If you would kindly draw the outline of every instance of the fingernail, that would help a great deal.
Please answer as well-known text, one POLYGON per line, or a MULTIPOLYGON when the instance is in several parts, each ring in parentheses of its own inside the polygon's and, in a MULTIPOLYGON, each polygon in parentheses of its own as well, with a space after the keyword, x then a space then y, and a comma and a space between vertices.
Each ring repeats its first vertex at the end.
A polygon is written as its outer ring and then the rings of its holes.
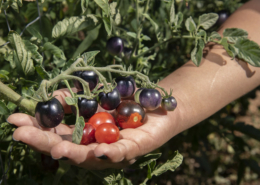
POLYGON ((53 157, 51 157, 55 160, 68 160, 68 158, 66 157, 62 157, 57 159, 53 157))
POLYGON ((8 120, 9 116, 6 120, 6 122, 10 124, 13 128, 19 128, 17 126, 9 122, 8 120))
POLYGON ((18 140, 14 139, 13 135, 12 134, 12 139, 17 142, 20 142, 18 140))
POLYGON ((23 144, 24 144, 26 145, 27 144, 21 141, 19 141, 15 139, 14 139, 13 135, 12 137, 13 141, 23 144))
POLYGON ((109 158, 105 155, 101 155, 103 156, 98 156, 97 158, 104 160, 108 159, 109 158))

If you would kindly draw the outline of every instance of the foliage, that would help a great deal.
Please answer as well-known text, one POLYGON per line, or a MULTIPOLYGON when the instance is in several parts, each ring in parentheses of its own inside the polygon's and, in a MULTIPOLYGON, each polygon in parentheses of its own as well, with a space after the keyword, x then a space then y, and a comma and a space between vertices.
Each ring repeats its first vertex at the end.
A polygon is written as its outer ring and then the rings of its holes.
MULTIPOLYGON (((81 57, 86 65, 101 67, 113 64, 122 64, 127 69, 135 70, 147 74, 152 81, 160 80, 190 59, 199 67, 203 54, 203 49, 208 42, 214 42, 223 46, 231 57, 241 59, 253 66, 260 66, 259 59, 259 46, 254 42, 249 40, 246 30, 232 28, 224 30, 222 38, 216 31, 217 27, 215 23, 218 18, 216 12, 222 9, 227 9, 231 13, 245 2, 240 0, 209 1, 180 1, 176 0, 144 1, 119 0, 115 1, 99 0, 91 1, 87 0, 75 1, 70 0, 38 1, 7 0, 0 2, 1 17, 0 36, 0 81, 24 97, 42 98, 39 92, 40 84, 43 79, 51 80, 68 69, 74 61, 81 57), (112 36, 119 36, 124 39, 125 47, 132 48, 131 57, 123 55, 112 57, 106 51, 106 40, 112 36)), ((233 102, 214 115, 200 124, 180 134, 156 151, 143 157, 127 169, 120 170, 88 171, 61 162, 56 175, 41 170, 39 154, 33 151, 27 146, 21 143, 13 142, 11 136, 14 129, 5 119, 13 112, 30 112, 9 101, 3 99, 0 92, 0 118, 1 122, 0 131, 0 157, 0 171, 3 176, 2 185, 7 180, 8 184, 71 184, 76 182, 80 184, 131 184, 145 183, 149 180, 158 183, 167 183, 164 179, 181 184, 188 182, 187 177, 191 178, 194 184, 205 182, 220 183, 228 176, 231 182, 251 181, 257 178, 260 172, 258 162, 259 151, 256 151, 257 156, 252 156, 257 147, 251 146, 252 139, 259 146, 259 129, 254 126, 249 126, 241 122, 234 124, 235 118, 246 112, 248 106, 247 99, 251 94, 233 102), (182 161, 180 153, 184 155, 184 164, 178 168, 182 161), (250 179, 248 170, 252 170, 256 176, 251 173, 250 179), (180 150, 179 154, 173 150, 180 150), (231 178, 231 174, 237 176, 231 178)), ((83 126, 82 117, 75 122, 80 126, 75 131, 73 141, 78 144, 83 126)), ((68 104, 75 105, 75 98, 65 100, 68 104)), ((73 116, 66 116, 66 121, 78 119, 73 116)), ((57 85, 46 90, 50 92, 56 89, 57 85)), ((109 80, 109 73, 102 73, 109 80)), ((58 84, 63 87, 64 82, 58 84)))

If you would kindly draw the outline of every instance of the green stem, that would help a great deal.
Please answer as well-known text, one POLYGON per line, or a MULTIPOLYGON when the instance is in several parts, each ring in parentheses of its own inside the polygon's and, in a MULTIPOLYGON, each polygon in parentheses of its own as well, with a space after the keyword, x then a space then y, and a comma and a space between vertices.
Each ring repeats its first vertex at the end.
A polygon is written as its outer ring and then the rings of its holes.
POLYGON ((14 91, 6 85, 0 81, 0 88, 1 92, 0 93, 1 99, 4 99, 5 101, 9 101, 17 105, 22 109, 29 113, 30 115, 34 115, 35 113, 35 109, 37 102, 32 100, 29 100, 23 97, 14 91))
POLYGON ((75 97, 74 93, 71 88, 67 80, 63 80, 68 89, 69 89, 70 93, 73 98, 75 97))

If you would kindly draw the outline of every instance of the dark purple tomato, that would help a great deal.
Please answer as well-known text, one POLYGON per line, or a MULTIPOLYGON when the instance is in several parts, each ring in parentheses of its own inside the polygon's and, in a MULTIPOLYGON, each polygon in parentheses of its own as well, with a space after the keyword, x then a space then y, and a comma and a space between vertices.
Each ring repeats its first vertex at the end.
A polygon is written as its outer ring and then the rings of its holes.
MULTIPOLYGON (((114 109, 119 105, 121 98, 120 94, 117 88, 114 88, 113 91, 107 93, 101 92, 99 93, 98 97, 98 101, 101 107, 105 109, 106 110, 112 110, 114 109)), ((103 88, 102 86, 101 88, 103 88)))
POLYGON ((82 139, 80 144, 83 145, 88 145, 88 144, 96 142, 95 135, 95 130, 96 130, 91 124, 87 123, 85 123, 85 126, 83 130, 83 134, 82 139))
MULTIPOLYGON (((74 86, 78 89, 82 89, 83 88, 81 83, 77 80, 73 80, 73 82, 74 86)), ((81 77, 81 75, 82 71, 77 71, 73 73, 74 76, 82 78, 81 77)))
MULTIPOLYGON (((86 119, 87 119, 94 115, 96 112, 98 107, 98 103, 96 99, 88 99, 79 97, 78 100, 79 116, 83 116, 85 120, 86 119)), ((71 109, 74 114, 76 114, 76 108, 73 106, 71 106, 71 109)), ((82 91, 80 91, 76 94, 84 94, 84 92, 82 91)))
POLYGON ((53 128, 59 125, 63 119, 64 117, 64 110, 62 104, 55 98, 45 102, 38 102, 36 106, 35 112, 35 116, 37 121, 40 126, 48 128, 53 128))
POLYGON ((135 102, 140 104, 140 102, 139 98, 141 91, 145 88, 139 88, 135 93, 134 98, 135 102))
POLYGON ((171 96, 172 97, 164 98, 163 97, 161 104, 162 108, 163 108, 168 111, 173 111, 177 106, 177 102, 175 98, 171 96))
MULTIPOLYGON (((89 71, 78 72, 78 71, 73 73, 73 75, 79 77, 83 79, 87 82, 88 82, 90 90, 93 90, 97 85, 99 81, 99 77, 98 76, 94 71, 88 70, 89 71)), ((77 80, 73 80, 74 85, 77 89, 82 90, 83 90, 83 87, 81 83, 77 80)))
POLYGON ((119 77, 117 77, 116 80, 115 80, 117 84, 117 88, 121 96, 121 98, 127 98, 131 96, 132 96, 135 91, 136 85, 135 81, 132 76, 125 77, 121 76, 119 77))
POLYGON ((115 118, 119 126, 124 129, 127 128, 135 128, 140 126, 143 125, 145 116, 145 112, 143 108, 138 104, 134 101, 130 100, 125 100, 120 103, 116 110, 116 118, 115 118))
POLYGON ((122 52, 124 48, 124 44, 122 39, 119 37, 112 37, 108 40, 107 41, 106 48, 108 52, 112 55, 118 55, 122 52))
POLYGON ((229 12, 225 10, 220 11, 218 13, 219 17, 216 23, 219 27, 220 26, 226 21, 229 16, 229 12))
POLYGON ((123 47, 125 48, 123 50, 124 56, 126 59, 130 59, 130 57, 132 53, 132 48, 123 47))
POLYGON ((161 96, 160 92, 156 89, 146 89, 146 88, 142 90, 139 96, 140 105, 148 110, 154 110, 160 106, 161 102, 161 96))
POLYGON ((59 163, 56 159, 55 161, 51 156, 44 155, 46 154, 41 154, 41 165, 44 171, 49 172, 56 172, 59 167, 59 163))

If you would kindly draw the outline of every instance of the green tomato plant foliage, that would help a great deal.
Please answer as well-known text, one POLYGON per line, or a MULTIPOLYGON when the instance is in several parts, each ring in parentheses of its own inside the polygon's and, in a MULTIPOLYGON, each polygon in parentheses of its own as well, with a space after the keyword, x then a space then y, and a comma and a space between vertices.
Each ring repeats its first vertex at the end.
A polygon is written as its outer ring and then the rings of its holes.
MULTIPOLYGON (((120 170, 110 169, 99 171, 93 171, 85 170, 60 161, 58 170, 54 173, 43 171, 40 165, 40 154, 34 151, 24 144, 12 140, 12 133, 16 129, 5 121, 11 113, 22 112, 33 115, 37 102, 49 100, 52 96, 52 92, 62 87, 67 87, 70 91, 73 98, 66 98, 66 103, 75 106, 78 113, 77 101, 78 97, 93 98, 97 96, 99 92, 110 92, 115 86, 112 79, 120 75, 133 75, 139 87, 159 88, 164 97, 169 97, 172 92, 167 92, 155 83, 191 59, 198 68, 202 60, 204 47, 208 42, 213 42, 223 46, 231 58, 240 59, 251 65, 260 67, 260 48, 256 43, 248 39, 248 34, 246 30, 235 28, 225 29, 222 36, 217 33, 218 11, 223 10, 231 13, 247 1, 240 0, 206 1, 158 0, 154 1, 148 0, 45 0, 28 1, 0 0, 0 139, 0 184, 52 184, 56 185, 61 184, 145 184, 151 182, 159 184, 173 183, 186 184, 190 178, 194 185, 199 182, 220 182, 231 173, 237 178, 226 178, 225 182, 230 183, 234 181, 238 184, 244 181, 253 181, 255 177, 248 178, 248 169, 254 172, 256 176, 260 174, 259 160, 248 152, 252 149, 249 143, 252 139, 259 141, 260 131, 256 128, 241 122, 234 124, 235 118, 242 112, 247 112, 242 109, 235 111, 237 107, 248 107, 248 97, 253 97, 255 92, 250 93, 246 96, 233 102, 206 120, 194 127, 178 135, 163 146, 155 151, 142 157, 138 161, 128 168, 120 170), (90 70, 97 72, 100 81, 104 86, 102 90, 95 89, 91 92, 86 82, 80 78, 72 75, 72 72, 90 70), (122 53, 116 56, 110 55, 106 50, 106 42, 112 35, 123 39, 125 47, 131 48, 131 52, 127 54, 122 53), (83 85, 84 95, 78 95, 72 92, 72 80, 78 80, 83 85), (233 131, 239 131, 242 135, 235 135, 233 131), (184 162, 181 153, 186 156, 184 162), (229 158, 228 163, 222 158, 229 158)), ((76 125, 72 138, 72 142, 79 144, 83 133, 84 123, 84 118, 72 115, 66 115, 63 123, 76 125)))

